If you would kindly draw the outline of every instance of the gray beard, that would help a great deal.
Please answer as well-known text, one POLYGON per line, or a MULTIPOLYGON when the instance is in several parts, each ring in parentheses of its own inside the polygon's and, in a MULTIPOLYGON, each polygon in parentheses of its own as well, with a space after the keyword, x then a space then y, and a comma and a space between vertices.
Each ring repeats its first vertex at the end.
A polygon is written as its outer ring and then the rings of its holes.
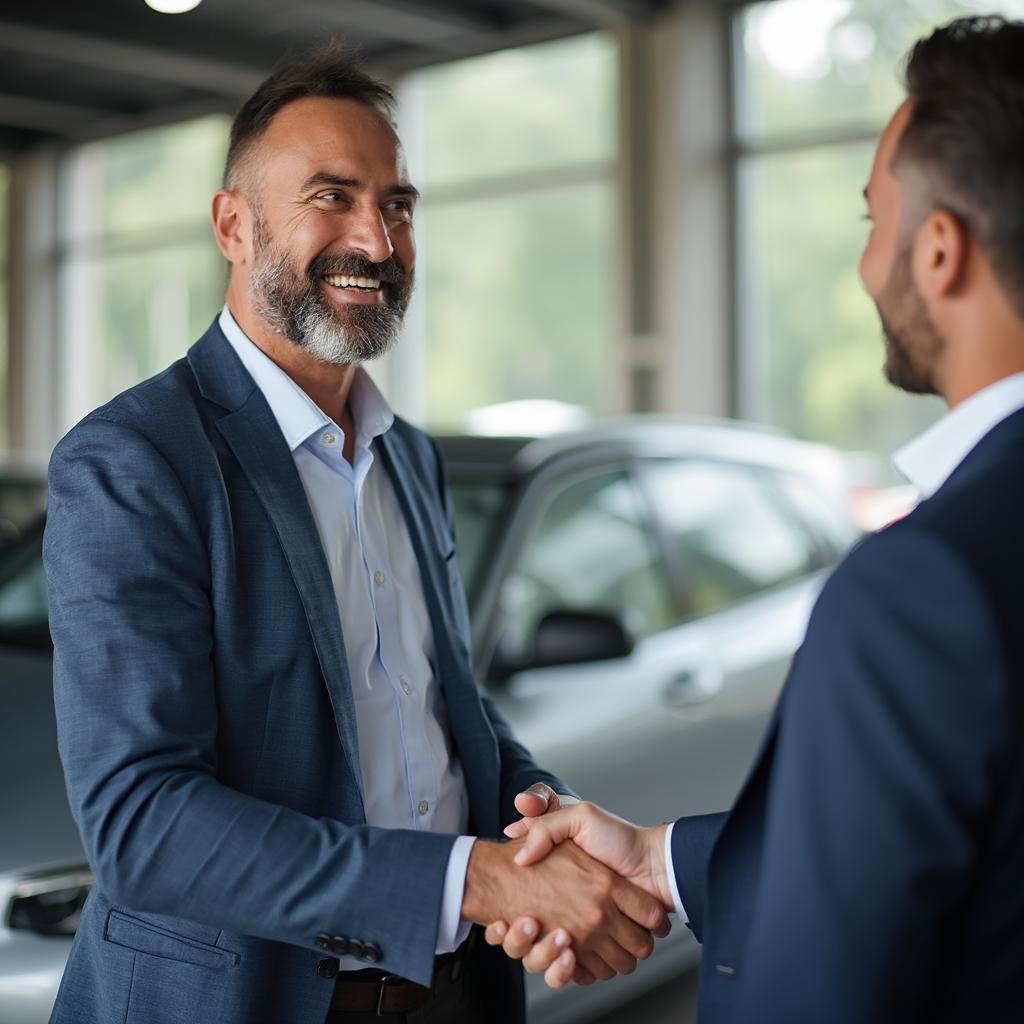
POLYGON ((318 276, 311 279, 296 273, 287 256, 262 239, 258 239, 256 247, 256 263, 248 284, 248 293, 254 309, 267 326, 323 362, 335 365, 351 365, 379 358, 392 349, 399 338, 411 285, 411 273, 394 303, 348 306, 343 315, 330 304, 320 289, 318 276))

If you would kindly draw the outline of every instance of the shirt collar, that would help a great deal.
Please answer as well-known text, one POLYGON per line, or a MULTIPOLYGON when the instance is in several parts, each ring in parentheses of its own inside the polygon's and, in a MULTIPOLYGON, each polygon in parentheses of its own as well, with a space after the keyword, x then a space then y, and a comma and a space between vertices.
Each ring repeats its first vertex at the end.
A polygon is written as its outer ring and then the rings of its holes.
MULTIPOLYGON (((330 424, 342 434, 341 428, 330 419, 288 375, 248 338, 225 304, 219 318, 219 326, 266 399, 292 453, 311 436, 330 424)), ((356 447, 368 447, 374 438, 386 432, 394 423, 394 413, 370 376, 362 367, 357 367, 352 381, 349 404, 356 431, 356 447)))
POLYGON ((1024 373, 1017 373, 990 385, 963 401, 922 434, 898 450, 892 458, 897 470, 917 488, 923 498, 929 498, 941 487, 970 452, 997 424, 1024 406, 1024 373))

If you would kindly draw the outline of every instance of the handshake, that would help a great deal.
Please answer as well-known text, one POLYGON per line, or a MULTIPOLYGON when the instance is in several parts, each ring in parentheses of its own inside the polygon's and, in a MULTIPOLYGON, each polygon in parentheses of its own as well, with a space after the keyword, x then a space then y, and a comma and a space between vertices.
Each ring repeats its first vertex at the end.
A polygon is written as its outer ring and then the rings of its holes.
POLYGON ((516 805, 524 817, 504 830, 511 843, 476 842, 471 853, 463 900, 462 918, 486 926, 486 942, 500 946, 532 973, 544 973, 547 985, 558 989, 571 981, 584 985, 630 972, 653 951, 654 938, 669 934, 667 912, 674 907, 664 852, 666 826, 639 828, 588 803, 570 803, 540 783, 516 798, 516 805))

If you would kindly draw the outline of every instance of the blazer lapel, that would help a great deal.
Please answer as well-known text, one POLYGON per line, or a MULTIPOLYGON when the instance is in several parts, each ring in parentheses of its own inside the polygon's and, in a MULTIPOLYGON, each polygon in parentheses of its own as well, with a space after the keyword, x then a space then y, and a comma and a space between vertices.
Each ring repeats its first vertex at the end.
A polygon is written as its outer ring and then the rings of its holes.
POLYGON ((231 410, 217 421, 217 426, 253 487, 274 528, 298 590, 332 704, 337 731, 351 772, 362 794, 362 786, 355 712, 345 646, 336 600, 317 528, 292 456, 268 404, 215 324, 188 354, 203 395, 231 410))

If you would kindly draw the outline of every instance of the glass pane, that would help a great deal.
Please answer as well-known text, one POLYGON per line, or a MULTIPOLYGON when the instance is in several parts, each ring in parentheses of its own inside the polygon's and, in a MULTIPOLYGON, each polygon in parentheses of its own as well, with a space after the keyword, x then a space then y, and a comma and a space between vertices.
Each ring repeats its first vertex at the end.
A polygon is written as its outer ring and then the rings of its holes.
POLYGON ((42 558, 42 529, 41 524, 19 543, 0 550, 0 644, 15 643, 44 647, 48 642, 48 606, 45 573, 42 558))
POLYGON ((206 329, 222 305, 227 273, 223 258, 212 240, 185 245, 91 260, 74 260, 65 264, 63 293, 74 316, 65 324, 63 354, 68 383, 65 389, 65 416, 70 422, 115 394, 161 370, 181 356, 206 329))
POLYGON ((506 51, 444 65, 410 75, 402 91, 403 112, 414 122, 419 146, 412 148, 413 169, 421 187, 429 187, 614 158, 617 142, 617 43, 612 35, 595 34, 506 51))
POLYGON ((71 239, 138 231, 151 227, 208 223, 211 197, 220 185, 230 120, 218 115, 179 124, 141 131, 78 147, 68 169, 69 211, 65 227, 71 239))
POLYGON ((460 570, 467 590, 472 593, 486 544, 490 539, 507 502, 509 489, 507 485, 493 482, 453 479, 450 484, 455 520, 455 530, 460 570))
POLYGON ((818 129, 833 130, 852 125, 881 127, 903 97, 899 62, 914 41, 938 25, 961 15, 1001 13, 1018 18, 1024 16, 1024 0, 916 0, 912 3, 883 0, 774 0, 750 5, 737 14, 737 103, 739 135, 746 139, 818 129))
POLYGON ((501 597, 502 622, 508 627, 502 641, 502 658, 513 664, 529 652, 536 629, 543 617, 553 611, 599 612, 620 616, 638 636, 649 635, 672 624, 675 618, 667 585, 642 504, 631 480, 623 472, 607 472, 579 479, 554 496, 542 516, 514 572, 506 580, 501 597))
POLYGON ((733 603, 813 570, 815 558, 803 529, 786 519, 752 472, 726 465, 693 461, 661 461, 651 463, 645 473, 659 517, 678 558, 690 613, 698 617, 724 608, 733 603))
POLYGON ((469 409, 515 399, 546 398, 598 409, 604 408, 614 341, 615 196, 611 183, 602 183, 518 194, 492 200, 424 207, 419 224, 425 312, 427 413, 431 424, 457 426, 469 409))
POLYGON ((890 386, 882 376, 883 346, 877 314, 857 275, 857 263, 868 233, 861 193, 867 180, 875 144, 856 143, 748 158, 740 163, 740 276, 738 313, 742 344, 744 415, 780 426, 802 437, 888 456, 892 449, 938 418, 944 408, 939 400, 906 395, 890 386), (800 196, 800 216, 794 216, 793 196, 800 196))

